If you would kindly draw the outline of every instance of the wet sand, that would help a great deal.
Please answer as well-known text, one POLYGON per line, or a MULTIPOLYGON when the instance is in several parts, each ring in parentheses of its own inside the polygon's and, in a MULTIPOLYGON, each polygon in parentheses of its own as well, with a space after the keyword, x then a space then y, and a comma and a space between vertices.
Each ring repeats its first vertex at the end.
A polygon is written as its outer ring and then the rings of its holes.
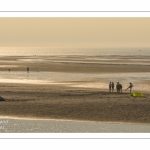
POLYGON ((45 132, 48 133, 149 133, 150 131, 150 124, 133 123, 111 122, 104 122, 86 121, 69 120, 65 120, 59 119, 60 120, 52 119, 40 119, 20 118, 1 118, 0 116, 0 133, 45 133, 45 132))
MULTIPOLYGON (((0 112, 1 116, 11 116, 26 117, 37 118, 60 119, 82 120, 91 121, 132 122, 141 123, 150 123, 150 95, 148 91, 144 92, 146 97, 133 98, 129 93, 129 91, 125 92, 125 91, 121 94, 115 92, 110 94, 106 89, 101 90, 97 88, 75 87, 69 86, 67 82, 64 84, 39 84, 7 83, 7 81, 4 83, 0 83, 0 96, 6 100, 4 101, 0 101, 0 112)), ((106 57, 102 56, 91 58, 93 57, 75 56, 40 56, 22 57, 18 56, 4 57, 1 56, 0 66, 0 71, 7 71, 8 73, 8 68, 15 72, 19 71, 26 72, 26 69, 29 65, 30 69, 30 72, 55 72, 78 73, 90 73, 88 74, 97 73, 116 73, 139 72, 149 72, 150 68, 149 64, 150 62, 146 56, 142 57, 128 57, 122 56, 118 58, 116 55, 111 61, 109 56, 106 57), (126 64, 130 62, 132 64, 126 64), (138 59, 140 59, 140 64, 138 59)), ((85 80, 78 81, 72 81, 75 83, 80 84, 83 82, 89 82, 85 80)), ((90 82, 96 83, 98 79, 93 78, 90 82)))
POLYGON ((150 61, 149 56, 131 56, 133 57, 125 56, 96 56, 87 56, 81 55, 73 56, 69 56, 65 55, 67 56, 1 56, 0 59, 0 71, 8 71, 8 69, 11 69, 11 71, 26 71, 27 67, 30 67, 30 70, 36 72, 46 72, 44 71, 51 72, 58 72, 79 73, 109 73, 136 72, 149 72, 150 70, 150 61))

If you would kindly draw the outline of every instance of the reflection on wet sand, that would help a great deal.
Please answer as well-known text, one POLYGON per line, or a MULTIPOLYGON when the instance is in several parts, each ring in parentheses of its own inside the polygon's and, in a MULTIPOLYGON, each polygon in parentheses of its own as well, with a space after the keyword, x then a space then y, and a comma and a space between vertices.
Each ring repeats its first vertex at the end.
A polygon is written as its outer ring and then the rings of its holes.
POLYGON ((115 85, 118 81, 121 82, 123 85, 123 89, 125 89, 127 88, 130 81, 132 81, 135 85, 134 90, 141 91, 149 91, 150 86, 149 82, 144 82, 150 79, 150 73, 111 73, 113 74, 108 73, 94 74, 95 73, 90 74, 84 73, 70 73, 46 72, 30 72, 28 75, 26 72, 22 72, 18 71, 17 72, 11 71, 10 73, 8 72, 1 72, 0 78, 0 82, 3 83, 18 83, 37 84, 65 84, 69 86, 77 87, 94 88, 98 88, 101 90, 108 89, 108 83, 111 81, 115 82, 115 85))

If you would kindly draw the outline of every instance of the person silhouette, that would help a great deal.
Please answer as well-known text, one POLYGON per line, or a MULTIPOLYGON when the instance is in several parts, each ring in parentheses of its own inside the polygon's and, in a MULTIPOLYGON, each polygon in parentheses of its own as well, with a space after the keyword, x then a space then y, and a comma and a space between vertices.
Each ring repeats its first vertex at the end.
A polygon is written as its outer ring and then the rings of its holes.
POLYGON ((125 91, 129 89, 130 87, 130 94, 133 86, 133 85, 130 81, 129 85, 130 84, 129 86, 125 91))
POLYGON ((109 86, 109 92, 111 92, 111 89, 112 85, 110 81, 109 86))
POLYGON ((27 67, 27 73, 29 73, 29 67, 27 67))
POLYGON ((112 89, 112 93, 114 90, 114 83, 113 81, 111 85, 112 89))
POLYGON ((119 90, 122 94, 122 84, 119 84, 119 90))
POLYGON ((117 82, 116 87, 117 93, 121 92, 120 91, 119 82, 117 82))

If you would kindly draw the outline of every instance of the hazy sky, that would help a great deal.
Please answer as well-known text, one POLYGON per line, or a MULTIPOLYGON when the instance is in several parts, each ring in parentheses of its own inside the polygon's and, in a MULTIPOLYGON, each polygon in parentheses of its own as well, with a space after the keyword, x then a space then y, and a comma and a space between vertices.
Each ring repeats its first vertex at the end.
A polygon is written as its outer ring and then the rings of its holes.
POLYGON ((0 18, 0 46, 3 47, 12 47, 10 46, 17 47, 31 47, 29 46, 36 47, 40 46, 49 47, 79 47, 84 48, 115 47, 150 47, 150 18, 0 18))

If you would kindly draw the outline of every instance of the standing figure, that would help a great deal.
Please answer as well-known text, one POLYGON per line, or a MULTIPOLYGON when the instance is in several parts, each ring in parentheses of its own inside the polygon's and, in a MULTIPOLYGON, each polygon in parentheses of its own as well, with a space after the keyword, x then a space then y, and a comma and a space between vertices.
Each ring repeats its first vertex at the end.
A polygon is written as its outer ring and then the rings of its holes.
POLYGON ((29 67, 27 67, 27 73, 29 73, 29 67))
POLYGON ((130 84, 129 86, 125 91, 129 89, 130 87, 130 94, 133 86, 133 85, 130 81, 129 85, 130 84))
POLYGON ((122 84, 119 84, 119 89, 121 90, 119 90, 122 94, 122 84))
POLYGON ((109 86, 109 92, 111 92, 111 86, 112 86, 110 81, 109 86))
POLYGON ((119 81, 118 83, 117 81, 116 88, 118 94, 120 91, 119 81))
POLYGON ((114 90, 114 82, 112 82, 111 86, 112 84, 112 93, 114 90))

